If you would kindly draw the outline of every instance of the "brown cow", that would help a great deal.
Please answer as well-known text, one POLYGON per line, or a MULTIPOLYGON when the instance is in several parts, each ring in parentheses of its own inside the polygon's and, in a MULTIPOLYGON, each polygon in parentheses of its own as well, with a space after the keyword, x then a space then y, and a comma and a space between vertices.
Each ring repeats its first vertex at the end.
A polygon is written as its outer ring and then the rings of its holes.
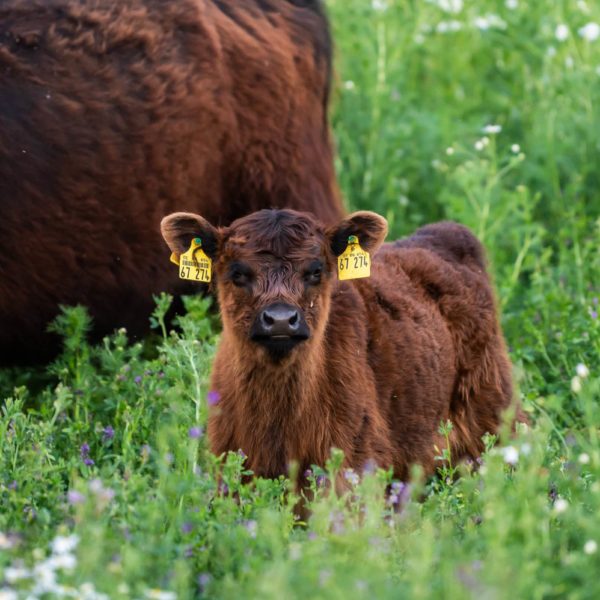
POLYGON ((0 363, 43 357, 50 350, 43 331, 60 304, 87 304, 101 334, 123 324, 136 334, 146 329, 154 291, 191 291, 181 284, 165 260, 158 227, 161 216, 177 209, 198 211, 220 225, 240 216, 264 207, 289 207, 312 211, 326 222, 335 222, 343 215, 335 180, 327 115, 331 60, 328 25, 319 0, 2 0, 0 12, 0 363))
POLYGON ((215 282, 223 323, 223 332, 212 372, 212 386, 220 395, 220 402, 212 409, 209 420, 210 445, 216 454, 241 448, 248 457, 248 465, 257 475, 272 477, 285 473, 291 460, 298 463, 301 473, 312 464, 324 465, 332 447, 343 449, 347 466, 360 470, 370 458, 382 466, 393 465, 396 477, 407 478, 411 464, 420 463, 428 474, 435 470, 434 445, 444 447, 437 427, 449 418, 454 426, 450 439, 453 458, 477 457, 482 450, 482 435, 498 431, 502 411, 512 403, 511 367, 498 321, 481 243, 463 226, 449 222, 426 226, 409 238, 381 246, 387 231, 387 221, 372 212, 358 212, 329 228, 310 215, 288 210, 263 210, 235 221, 230 227, 216 228, 200 216, 178 212, 163 219, 162 234, 174 253, 182 253, 195 235, 201 238, 204 250, 214 261, 215 282), (371 278, 338 281, 335 258, 341 254, 352 234, 373 257, 371 278))

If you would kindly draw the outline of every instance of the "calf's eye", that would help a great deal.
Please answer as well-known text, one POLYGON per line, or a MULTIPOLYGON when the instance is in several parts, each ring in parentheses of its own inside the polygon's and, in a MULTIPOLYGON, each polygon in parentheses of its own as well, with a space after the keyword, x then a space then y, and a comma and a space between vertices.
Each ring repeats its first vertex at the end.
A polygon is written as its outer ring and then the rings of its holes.
POLYGON ((311 285, 316 285, 320 283, 323 270, 323 267, 321 263, 316 263, 311 265, 304 275, 304 279, 306 284, 311 285))
POLYGON ((238 287, 244 287, 251 283, 252 277, 252 273, 250 269, 242 265, 234 265, 230 268, 228 278, 233 284, 238 287))

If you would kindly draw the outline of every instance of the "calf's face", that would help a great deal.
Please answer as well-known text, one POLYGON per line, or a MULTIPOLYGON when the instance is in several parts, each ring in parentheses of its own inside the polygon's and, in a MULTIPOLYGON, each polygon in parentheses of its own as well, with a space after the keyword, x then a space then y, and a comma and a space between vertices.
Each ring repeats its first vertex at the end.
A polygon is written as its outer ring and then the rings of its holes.
POLYGON ((357 236, 362 248, 374 255, 385 237, 388 228, 385 219, 371 212, 356 212, 334 227, 326 228, 311 215, 290 210, 263 210, 237 220, 227 228, 215 228, 202 217, 189 213, 174 213, 164 218, 161 224, 162 234, 172 251, 178 255, 188 249, 193 238, 201 237, 203 250, 213 261, 213 279, 217 289, 225 333, 234 335, 239 344, 249 345, 268 361, 277 362, 294 355, 294 350, 322 336, 328 319, 332 287, 337 278, 336 258, 346 249, 349 235, 357 236))

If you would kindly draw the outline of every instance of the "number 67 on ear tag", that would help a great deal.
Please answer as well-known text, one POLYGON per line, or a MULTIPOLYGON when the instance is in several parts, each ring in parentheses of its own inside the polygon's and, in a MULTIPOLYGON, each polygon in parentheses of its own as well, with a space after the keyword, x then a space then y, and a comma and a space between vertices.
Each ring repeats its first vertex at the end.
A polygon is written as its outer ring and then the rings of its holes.
POLYGON ((370 277, 370 257, 369 253, 362 249, 356 236, 349 236, 347 248, 338 258, 338 276, 340 280, 346 280, 370 277))
POLYGON ((202 248, 202 242, 200 238, 194 238, 191 243, 189 249, 178 258, 175 254, 172 254, 170 260, 179 266, 179 278, 186 280, 207 283, 211 282, 212 272, 212 261, 205 253, 202 248))

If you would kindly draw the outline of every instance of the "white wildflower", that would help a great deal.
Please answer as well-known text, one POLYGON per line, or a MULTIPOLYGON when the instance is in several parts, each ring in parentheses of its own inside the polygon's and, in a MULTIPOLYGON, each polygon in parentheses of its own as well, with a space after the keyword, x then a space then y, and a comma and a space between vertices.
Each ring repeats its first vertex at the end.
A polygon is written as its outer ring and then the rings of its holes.
MULTIPOLYGON (((79 595, 75 594, 75 596, 81 600, 110 600, 107 595, 97 591, 93 583, 89 582, 84 582, 79 588, 79 595)), ((127 594, 130 589, 127 588, 127 594)))
POLYGON ((585 25, 581 28, 578 31, 579 36, 589 42, 596 41, 600 36, 600 25, 594 22, 590 22, 585 25))
POLYGON ((48 561, 44 561, 34 566, 34 575, 35 585, 33 590, 35 594, 39 595, 44 594, 53 594, 57 585, 56 578, 56 574, 52 564, 48 561))
POLYGON ((400 196, 398 201, 400 205, 404 207, 408 206, 409 203, 409 199, 406 195, 402 194, 400 196))
POLYGON ((440 9, 446 12, 453 13, 459 13, 463 8, 463 0, 438 0, 437 3, 440 9))
POLYGON ((14 544, 13 543, 4 533, 0 532, 0 550, 8 550, 12 548, 14 544))
POLYGON ((526 442, 521 445, 521 449, 520 450, 522 455, 527 456, 531 453, 531 445, 528 443, 526 442))
POLYGON ((512 144, 511 147, 511 152, 515 153, 513 154, 517 154, 519 153, 521 149, 519 144, 512 144))
POLYGON ((555 30, 555 38, 559 41, 565 41, 569 36, 570 32, 568 26, 565 24, 558 24, 555 30))
POLYGON ((590 10, 585 0, 578 0, 577 5, 578 9, 582 12, 586 14, 589 14, 590 10))
POLYGON ((549 46, 546 51, 546 55, 551 58, 555 56, 557 52, 556 48, 553 46, 549 46))
POLYGON ((581 453, 578 458, 578 462, 581 464, 586 465, 590 463, 590 456, 586 453, 581 453))
POLYGON ((61 554, 55 555, 49 558, 47 562, 48 562, 49 566, 55 570, 70 570, 74 569, 77 563, 76 557, 72 554, 68 553, 61 554))
POLYGON ((597 542, 594 540, 589 540, 585 543, 584 548, 584 550, 585 554, 591 555, 596 553, 598 548, 597 542))
POLYGON ((449 21, 442 21, 438 23, 435 29, 437 33, 442 33, 456 32, 461 30, 463 26, 461 22, 454 20, 449 21))
POLYGON ((79 541, 79 537, 76 534, 68 536, 56 536, 51 543, 51 549, 54 554, 64 554, 72 552, 76 548, 79 541))
POLYGON ((589 371, 588 367, 584 364, 583 363, 579 363, 576 367, 576 372, 578 376, 582 379, 586 379, 589 375, 589 371))
POLYGON ((377 11, 382 12, 386 11, 388 7, 387 0, 372 0, 372 6, 373 10, 377 11))
POLYGON ((344 82, 344 87, 345 89, 350 91, 355 89, 355 85, 354 81, 350 80, 348 80, 344 82))
POLYGON ((9 566, 4 571, 4 579, 10 584, 12 584, 32 576, 29 570, 19 566, 9 566))
POLYGON ((485 147, 485 146, 482 140, 477 140, 474 145, 475 149, 478 151, 482 151, 485 147))
POLYGON ((455 149, 452 147, 448 147, 446 150, 446 154, 449 156, 453 155, 455 153, 455 149))
POLYGON ((473 22, 473 26, 481 31, 485 31, 493 28, 498 29, 504 30, 507 26, 506 22, 497 15, 493 14, 487 14, 487 15, 474 18, 473 22))
POLYGON ((574 61, 572 57, 570 55, 565 58, 565 67, 569 69, 572 69, 574 65, 574 61))
POLYGON ((508 464, 513 466, 517 464, 519 459, 519 451, 513 446, 508 446, 501 449, 501 452, 503 456, 504 461, 508 464))
POLYGON ((567 500, 563 498, 559 497, 560 498, 557 498, 554 504, 554 511, 556 514, 560 514, 565 512, 568 508, 569 504, 567 500))
POLYGON ((579 376, 574 376, 571 381, 571 389, 574 393, 578 393, 581 392, 582 387, 581 380, 579 376))
POLYGON ((506 8, 510 10, 515 10, 517 9, 519 4, 518 1, 519 0, 506 0, 505 3, 506 8))
POLYGON ((501 125, 493 124, 489 124, 484 127, 482 131, 484 133, 492 135, 500 133, 502 129, 501 125))
POLYGON ((18 595, 16 591, 6 588, 0 588, 0 600, 18 600, 18 595))
POLYGON ((157 589, 150 589, 145 592, 146 597, 152 600, 177 600, 177 596, 174 592, 157 589))

